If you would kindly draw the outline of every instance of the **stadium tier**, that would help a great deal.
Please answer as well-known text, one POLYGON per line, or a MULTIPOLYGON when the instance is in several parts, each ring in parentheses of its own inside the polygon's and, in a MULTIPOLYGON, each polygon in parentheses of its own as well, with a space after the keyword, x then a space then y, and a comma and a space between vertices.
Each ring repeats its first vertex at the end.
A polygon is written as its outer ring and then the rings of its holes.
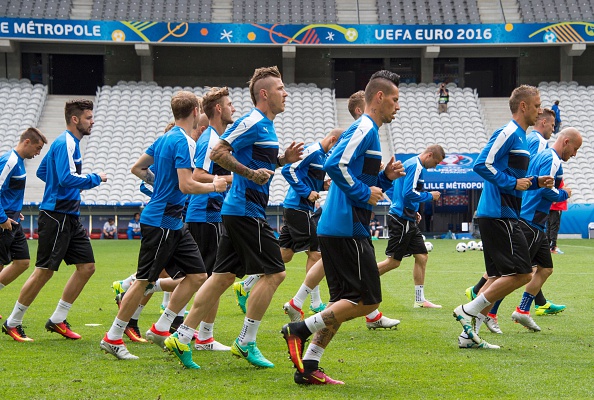
POLYGON ((592 184, 594 180, 594 173, 590 163, 594 156, 594 148, 592 144, 594 125, 590 116, 591 111, 594 107, 594 86, 581 86, 574 82, 540 82, 539 87, 542 105, 549 108, 559 99, 559 107, 561 111, 562 127, 575 127, 583 134, 583 142, 577 157, 564 165, 564 177, 567 186, 573 190, 571 201, 575 203, 594 203, 594 188, 592 184))
POLYGON ((438 143, 443 145, 447 152, 455 152, 478 153, 488 140, 491 133, 486 133, 484 115, 476 92, 469 88, 460 89, 453 84, 449 84, 450 100, 446 113, 438 114, 437 103, 437 94, 438 88, 436 84, 408 84, 402 83, 400 89, 400 109, 394 121, 389 125, 394 147, 395 153, 421 153, 429 144, 438 143))
POLYGON ((430 0, 412 1, 390 0, 377 0, 378 18, 380 24, 393 24, 397 25, 408 24, 434 25, 449 24, 478 24, 480 21, 478 5, 476 0, 463 0, 459 1, 447 0, 430 0))
POLYGON ((40 84, 32 85, 28 79, 10 79, 0 78, 0 155, 15 146, 19 139, 20 134, 27 128, 32 126, 37 127, 41 115, 47 94, 47 87, 40 84))

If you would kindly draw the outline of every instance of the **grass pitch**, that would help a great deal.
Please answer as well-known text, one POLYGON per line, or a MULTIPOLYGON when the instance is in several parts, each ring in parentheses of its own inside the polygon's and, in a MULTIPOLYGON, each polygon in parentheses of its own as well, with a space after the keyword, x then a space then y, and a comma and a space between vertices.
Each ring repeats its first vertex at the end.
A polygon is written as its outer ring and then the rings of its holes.
MULTIPOLYGON (((288 318, 283 314, 282 305, 295 294, 304 277, 304 255, 297 255, 287 267, 287 278, 277 292, 259 330, 258 347, 277 366, 269 370, 259 370, 227 353, 194 351, 194 360, 203 367, 199 370, 183 370, 172 355, 159 351, 154 345, 127 342, 128 348, 141 359, 121 362, 99 350, 99 342, 115 317, 117 310, 111 289, 111 281, 123 279, 136 270, 139 241, 93 241, 97 265, 96 273, 74 305, 68 319, 74 330, 84 337, 78 341, 70 341, 44 330, 44 324, 53 311, 73 268, 63 265, 43 290, 25 315, 24 328, 34 343, 18 343, 0 334, 0 393, 3 399, 168 399, 191 398, 211 399, 232 398, 246 399, 419 398, 594 398, 592 300, 594 240, 562 240, 559 244, 566 254, 553 256, 555 271, 543 289, 546 297, 569 308, 556 316, 534 317, 543 332, 531 333, 511 321, 510 316, 520 299, 521 290, 508 297, 500 307, 499 322, 504 334, 495 336, 483 328, 481 334, 487 341, 501 345, 501 350, 458 349, 456 338, 462 329, 452 316, 452 309, 465 301, 464 290, 478 280, 484 270, 481 252, 457 253, 452 240, 433 240, 434 250, 430 253, 425 285, 426 298, 443 305, 443 309, 413 309, 414 291, 411 259, 405 259, 401 268, 382 276, 383 300, 380 309, 384 314, 402 321, 396 331, 368 331, 363 318, 345 323, 325 353, 321 365, 329 375, 347 383, 340 387, 306 387, 294 385, 292 377, 294 370, 287 356, 285 344, 279 331, 288 318)), ((243 317, 230 290, 222 298, 215 328, 215 339, 229 346, 242 328, 243 317)), ((7 318, 30 271, 0 292, 0 314, 7 318)), ((158 293, 144 310, 139 323, 143 334, 158 317, 161 297, 158 293)), ((375 241, 378 261, 383 259, 386 240, 375 241)), ((30 241, 31 256, 36 256, 36 241, 30 241)), ((323 282, 322 295, 324 300, 329 299, 323 282)))

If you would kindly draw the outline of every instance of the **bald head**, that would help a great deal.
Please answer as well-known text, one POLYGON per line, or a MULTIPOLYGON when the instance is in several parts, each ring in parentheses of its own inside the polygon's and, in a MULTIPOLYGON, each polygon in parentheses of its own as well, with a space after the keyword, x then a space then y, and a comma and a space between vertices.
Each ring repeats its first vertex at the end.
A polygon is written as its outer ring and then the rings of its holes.
POLYGON ((572 157, 576 156, 578 150, 582 144, 582 135, 577 129, 572 127, 568 127, 560 131, 555 142, 552 147, 563 161, 568 161, 572 157))
POLYGON ((197 126, 192 135, 193 139, 195 140, 199 140, 198 139, 203 132, 208 128, 209 124, 209 120, 207 115, 202 113, 198 119, 197 126))
POLYGON ((338 140, 344 131, 342 128, 335 128, 330 131, 320 143, 326 153, 327 152, 338 142, 338 140))

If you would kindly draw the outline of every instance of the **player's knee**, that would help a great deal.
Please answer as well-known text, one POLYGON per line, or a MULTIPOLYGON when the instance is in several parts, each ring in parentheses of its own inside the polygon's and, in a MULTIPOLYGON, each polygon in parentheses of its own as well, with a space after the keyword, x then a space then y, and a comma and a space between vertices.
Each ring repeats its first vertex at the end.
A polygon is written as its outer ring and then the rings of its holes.
POLYGON ((88 264, 84 264, 77 268, 79 272, 88 277, 91 277, 95 272, 95 264, 93 263, 86 263, 88 264))
POLYGON ((13 261, 13 267, 19 271, 21 271, 18 273, 21 273, 28 269, 30 265, 30 260, 28 259, 24 260, 17 260, 13 261))

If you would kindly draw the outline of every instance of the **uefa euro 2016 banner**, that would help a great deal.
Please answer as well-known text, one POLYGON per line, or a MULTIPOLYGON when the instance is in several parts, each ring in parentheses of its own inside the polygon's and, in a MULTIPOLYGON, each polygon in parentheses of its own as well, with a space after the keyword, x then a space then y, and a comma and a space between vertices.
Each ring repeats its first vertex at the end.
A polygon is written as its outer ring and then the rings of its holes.
POLYGON ((566 22, 550 24, 510 24, 438 25, 380 25, 320 24, 298 25, 195 23, 179 22, 51 20, 44 20, 9 18, 0 18, 0 38, 9 39, 147 43, 265 45, 323 45, 327 46, 358 45, 392 45, 505 44, 572 43, 594 42, 594 23, 584 22, 566 22))
MULTIPOLYGON (((473 189, 482 189, 484 181, 477 173, 473 171, 473 166, 479 154, 463 153, 446 153, 446 156, 442 162, 434 168, 428 169, 424 174, 424 190, 450 190, 473 189)), ((395 154, 395 159, 404 162, 410 158, 417 156, 417 154, 403 153, 395 154)))

